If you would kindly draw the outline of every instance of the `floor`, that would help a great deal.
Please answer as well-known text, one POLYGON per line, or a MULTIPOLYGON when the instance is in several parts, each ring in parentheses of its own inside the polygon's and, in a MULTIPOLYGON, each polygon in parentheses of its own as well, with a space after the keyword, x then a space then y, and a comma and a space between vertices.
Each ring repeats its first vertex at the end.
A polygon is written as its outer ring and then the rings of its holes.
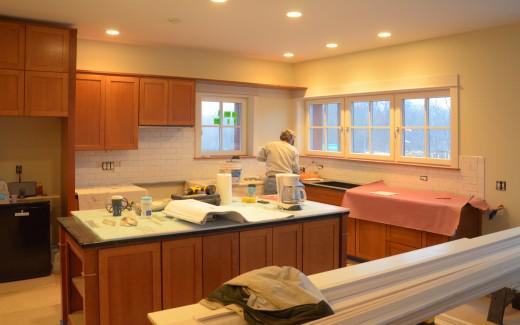
MULTIPOLYGON (((29 325, 58 325, 60 318, 60 276, 56 273, 46 277, 7 283, 0 283, 0 324, 29 325)), ((439 317, 439 324, 446 325, 484 325, 493 324, 486 321, 487 309, 489 305, 489 299, 485 297, 454 309, 439 317)), ((520 312, 509 307, 506 311, 504 325, 520 325, 520 312)))

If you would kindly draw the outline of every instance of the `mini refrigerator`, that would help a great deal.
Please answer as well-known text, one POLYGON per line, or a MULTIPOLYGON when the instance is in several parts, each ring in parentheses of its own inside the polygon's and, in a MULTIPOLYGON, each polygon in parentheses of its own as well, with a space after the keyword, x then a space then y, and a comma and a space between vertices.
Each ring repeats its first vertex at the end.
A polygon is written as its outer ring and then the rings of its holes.
POLYGON ((49 275, 52 269, 51 260, 50 231, 50 206, 49 202, 38 202, 36 203, 24 203, 0 204, 0 282, 20 280, 49 275))

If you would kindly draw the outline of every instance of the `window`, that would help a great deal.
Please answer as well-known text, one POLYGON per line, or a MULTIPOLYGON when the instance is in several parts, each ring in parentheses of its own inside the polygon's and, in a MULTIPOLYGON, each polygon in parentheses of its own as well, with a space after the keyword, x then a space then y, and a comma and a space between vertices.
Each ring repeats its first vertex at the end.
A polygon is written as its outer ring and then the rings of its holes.
POLYGON ((392 147, 393 141, 393 117, 391 113, 392 102, 390 98, 380 97, 362 97, 358 98, 353 98, 349 100, 349 108, 347 111, 347 125, 348 152, 347 156, 354 157, 370 158, 370 156, 376 156, 380 159, 389 159, 393 157, 392 147))
POLYGON ((419 92, 401 92, 378 94, 367 96, 348 96, 344 98, 345 107, 342 106, 343 98, 332 98, 306 101, 306 153, 310 155, 339 156, 349 159, 361 159, 391 161, 402 163, 412 163, 458 167, 458 123, 457 88, 453 87, 445 90, 435 90, 419 92))
POLYGON ((308 150, 316 154, 325 153, 329 155, 337 155, 342 153, 342 108, 343 100, 328 100, 324 101, 314 101, 309 103, 308 108, 308 132, 307 136, 308 150))
POLYGON ((246 142, 245 138, 246 132, 247 100, 244 98, 232 98, 213 96, 200 96, 199 105, 197 112, 197 156, 228 155, 238 155, 247 153, 246 142))
POLYGON ((397 130, 400 135, 399 146, 399 160, 404 161, 423 161, 431 163, 451 161, 453 156, 452 149, 454 146, 452 125, 456 122, 452 106, 452 101, 449 91, 436 92, 409 94, 401 95, 397 96, 398 100, 398 104, 399 126, 397 130))

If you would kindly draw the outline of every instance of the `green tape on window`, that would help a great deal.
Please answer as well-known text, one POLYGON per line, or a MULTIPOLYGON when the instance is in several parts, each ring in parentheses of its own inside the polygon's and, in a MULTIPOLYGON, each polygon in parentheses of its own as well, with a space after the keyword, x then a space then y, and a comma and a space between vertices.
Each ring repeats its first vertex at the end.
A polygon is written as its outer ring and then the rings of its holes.
POLYGON ((231 112, 227 111, 225 112, 224 113, 224 117, 229 118, 231 117, 231 112))
POLYGON ((220 125, 220 118, 214 118, 213 122, 215 126, 216 125, 220 125))
POLYGON ((236 118, 238 115, 238 113, 236 112, 232 112, 232 117, 236 118))

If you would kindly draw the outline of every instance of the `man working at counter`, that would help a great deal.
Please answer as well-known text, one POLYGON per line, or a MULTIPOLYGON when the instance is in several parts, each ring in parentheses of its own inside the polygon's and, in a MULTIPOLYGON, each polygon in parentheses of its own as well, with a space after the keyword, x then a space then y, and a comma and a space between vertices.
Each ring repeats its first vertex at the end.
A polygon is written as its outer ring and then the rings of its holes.
POLYGON ((260 161, 266 162, 266 177, 264 185, 264 194, 276 194, 276 180, 275 175, 281 173, 292 173, 299 174, 299 155, 297 149, 294 147, 295 135, 294 131, 287 129, 280 134, 280 140, 267 143, 259 152, 257 158, 260 161))

